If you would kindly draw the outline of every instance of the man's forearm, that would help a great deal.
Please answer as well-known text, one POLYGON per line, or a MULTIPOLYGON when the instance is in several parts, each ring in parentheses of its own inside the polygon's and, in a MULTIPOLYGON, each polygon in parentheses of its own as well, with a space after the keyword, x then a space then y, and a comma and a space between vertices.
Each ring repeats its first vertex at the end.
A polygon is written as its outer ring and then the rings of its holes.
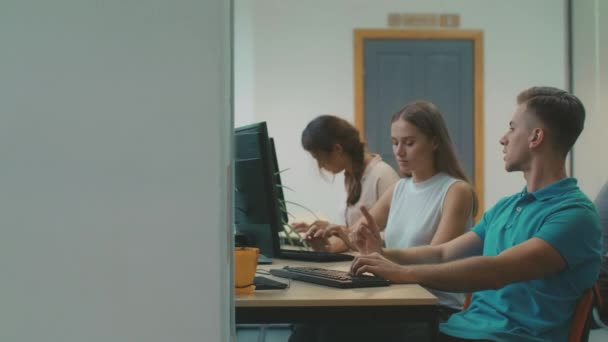
POLYGON ((385 257, 394 262, 402 265, 423 264, 431 264, 442 263, 482 254, 483 243, 477 234, 472 232, 468 232, 448 242, 438 245, 430 245, 401 249, 383 249, 382 253, 385 257))
POLYGON ((422 246, 403 249, 382 248, 382 255, 393 262, 403 265, 424 264, 432 264, 442 262, 442 253, 440 247, 427 245, 428 246, 422 246))
POLYGON ((507 269, 497 263, 496 257, 477 256, 445 263, 429 265, 418 265, 406 266, 403 275, 403 283, 416 283, 435 289, 454 292, 470 292, 487 289, 497 289, 517 278, 513 271, 507 269))

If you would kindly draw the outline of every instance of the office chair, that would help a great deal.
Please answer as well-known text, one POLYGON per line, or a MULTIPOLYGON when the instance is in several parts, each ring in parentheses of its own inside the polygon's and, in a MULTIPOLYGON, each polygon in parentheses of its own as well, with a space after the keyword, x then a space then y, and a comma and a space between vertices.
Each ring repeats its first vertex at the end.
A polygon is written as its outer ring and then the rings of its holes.
POLYGON ((590 322, 589 318, 594 302, 594 290, 595 286, 586 290, 578 300, 575 309, 568 338, 568 342, 587 342, 590 328, 590 322))
POLYGON ((472 293, 467 293, 464 301, 462 311, 466 310, 469 306, 471 302, 472 293))
MULTIPOLYGON (((568 342, 587 342, 589 336, 590 324, 589 316, 593 307, 594 299, 596 296, 595 291, 598 291, 597 284, 590 288, 585 290, 582 296, 578 299, 575 309, 568 338, 568 342)), ((463 306, 463 310, 465 310, 469 307, 471 300, 471 293, 467 293, 463 306)))

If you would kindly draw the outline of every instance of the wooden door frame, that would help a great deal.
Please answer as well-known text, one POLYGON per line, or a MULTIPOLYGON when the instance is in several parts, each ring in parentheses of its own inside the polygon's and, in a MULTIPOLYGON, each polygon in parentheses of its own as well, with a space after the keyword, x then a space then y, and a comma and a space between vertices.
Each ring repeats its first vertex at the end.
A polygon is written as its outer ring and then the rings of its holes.
POLYGON ((484 185, 484 138, 483 91, 483 32, 478 30, 400 30, 378 29, 354 29, 354 108, 355 112, 354 123, 363 138, 365 134, 364 115, 364 45, 365 39, 439 39, 472 40, 474 49, 473 57, 474 63, 474 102, 473 106, 474 116, 474 169, 475 175, 474 186, 479 202, 479 210, 474 222, 477 222, 483 213, 484 185))

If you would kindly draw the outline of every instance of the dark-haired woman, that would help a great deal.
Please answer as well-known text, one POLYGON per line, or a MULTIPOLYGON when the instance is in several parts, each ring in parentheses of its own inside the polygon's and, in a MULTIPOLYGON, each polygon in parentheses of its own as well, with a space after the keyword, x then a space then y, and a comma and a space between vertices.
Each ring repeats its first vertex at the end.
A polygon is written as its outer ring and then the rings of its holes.
POLYGON ((346 195, 346 200, 341 207, 341 214, 344 220, 344 225, 338 225, 323 221, 316 221, 311 224, 295 223, 294 227, 299 231, 306 231, 310 228, 324 228, 333 227, 336 235, 342 235, 342 239, 333 237, 312 240, 313 248, 333 252, 348 250, 349 241, 345 235, 347 232, 345 227, 355 224, 361 216, 359 209, 360 205, 372 207, 385 191, 393 186, 400 178, 391 166, 384 162, 379 155, 367 151, 357 129, 344 119, 331 115, 322 115, 309 122, 302 133, 301 141, 304 149, 309 152, 316 161, 319 167, 333 174, 344 172, 346 195))

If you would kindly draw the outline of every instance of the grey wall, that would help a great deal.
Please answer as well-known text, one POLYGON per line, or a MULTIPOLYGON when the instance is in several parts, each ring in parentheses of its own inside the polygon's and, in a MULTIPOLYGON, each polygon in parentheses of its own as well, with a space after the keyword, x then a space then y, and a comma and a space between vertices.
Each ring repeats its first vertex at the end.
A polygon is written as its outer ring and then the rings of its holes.
POLYGON ((228 180, 231 121, 229 83, 230 57, 229 1, 219 0, 126 0, 3 0, 0 4, 0 341, 227 341, 230 335, 230 286, 228 180))

